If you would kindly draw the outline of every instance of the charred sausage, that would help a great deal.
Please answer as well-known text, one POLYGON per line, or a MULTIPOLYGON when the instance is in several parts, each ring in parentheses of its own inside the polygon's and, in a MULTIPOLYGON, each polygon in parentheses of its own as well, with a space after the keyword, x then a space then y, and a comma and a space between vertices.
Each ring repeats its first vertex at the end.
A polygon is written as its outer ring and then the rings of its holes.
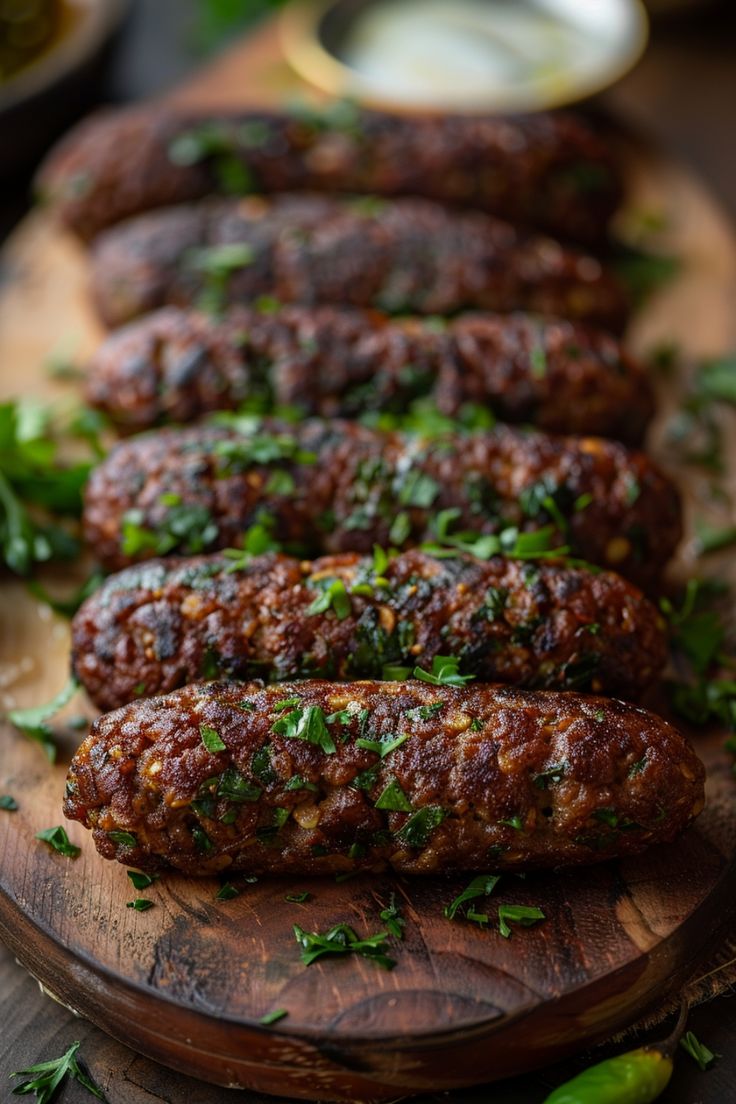
POLYGON ((184 423, 212 410, 236 408, 246 400, 291 406, 308 415, 352 417, 370 411, 402 411, 415 399, 429 396, 443 415, 456 416, 468 402, 488 407, 503 421, 532 423, 550 432, 596 434, 638 443, 653 412, 652 392, 642 367, 606 332, 561 320, 545 321, 526 315, 467 314, 441 325, 438 320, 388 319, 377 314, 331 306, 312 308, 268 305, 268 309, 232 308, 222 319, 169 306, 110 335, 88 365, 87 399, 123 429, 145 429, 165 421, 184 423))
POLYGON ((484 563, 466 554, 443 560, 413 549, 388 560, 382 553, 374 560, 351 552, 310 562, 273 554, 255 558, 245 565, 219 555, 176 561, 161 559, 113 575, 81 607, 72 624, 73 667, 93 701, 102 709, 114 709, 141 696, 163 693, 205 677, 285 679, 313 676, 342 679, 381 677, 388 664, 431 668, 434 657, 449 653, 460 659, 462 671, 488 681, 636 696, 662 670, 666 653, 664 628, 655 608, 638 590, 617 575, 557 564, 528 564, 496 557, 484 563))
MULTIPOLYGON (((510 526, 532 531, 552 525, 551 548, 569 545, 576 555, 650 584, 658 579, 681 534, 678 493, 645 454, 599 438, 560 438, 498 426, 495 430, 430 438, 373 430, 350 422, 312 420, 297 424, 230 416, 235 424, 158 430, 118 445, 93 472, 86 490, 84 520, 86 539, 99 560, 111 570, 170 551, 192 553, 241 545, 245 529, 260 522, 280 543, 298 548, 300 554, 348 551, 370 552, 374 545, 403 547, 461 531, 505 534, 501 552, 514 544, 510 526)), ((492 552, 492 541, 480 543, 492 552)))
POLYGON ((392 313, 451 314, 465 308, 503 311, 523 309, 546 315, 585 320, 617 331, 626 320, 626 298, 618 278, 593 257, 562 246, 553 239, 531 235, 493 217, 477 212, 455 212, 426 199, 338 198, 305 193, 213 201, 170 207, 132 218, 100 234, 92 249, 92 290, 102 318, 109 325, 118 325, 160 306, 200 304, 212 312, 265 295, 303 304, 336 303, 380 309, 392 313))
POLYGON ((54 150, 40 173, 39 191, 58 206, 63 222, 87 240, 113 222, 155 207, 194 200, 215 193, 273 192, 304 188, 317 191, 419 196, 474 207, 516 221, 538 226, 561 237, 593 244, 601 242, 622 195, 619 174, 607 147, 580 118, 561 113, 503 118, 448 116, 394 116, 343 107, 321 115, 254 111, 212 116, 184 114, 173 109, 145 108, 101 112, 81 124, 54 150))
POLYGON ((639 852, 652 843, 672 840, 702 808, 704 769, 685 739, 662 718, 619 701, 582 695, 470 685, 462 688, 405 683, 309 681, 274 685, 215 683, 187 686, 167 696, 139 701, 98 719, 70 766, 64 813, 91 828, 101 855, 144 869, 172 867, 192 876, 244 870, 253 874, 319 874, 390 868, 409 875, 461 870, 510 870, 589 863, 639 852))

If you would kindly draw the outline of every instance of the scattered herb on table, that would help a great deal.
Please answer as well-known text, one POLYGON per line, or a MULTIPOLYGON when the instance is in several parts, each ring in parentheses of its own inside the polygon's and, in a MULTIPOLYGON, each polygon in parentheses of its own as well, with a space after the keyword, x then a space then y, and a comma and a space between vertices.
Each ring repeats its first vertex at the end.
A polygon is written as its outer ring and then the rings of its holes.
POLYGON ((460 675, 459 670, 460 660, 453 656, 438 656, 433 657, 431 672, 416 666, 413 672, 414 677, 422 681, 437 685, 463 686, 468 682, 474 679, 475 675, 460 675))
POLYGON ((707 1046, 699 1041, 693 1032, 687 1031, 680 1041, 680 1045, 686 1052, 697 1064, 702 1072, 705 1072, 716 1059, 720 1056, 711 1051, 707 1046))
POLYGON ((389 904, 380 911, 379 916, 382 921, 391 935, 398 939, 403 940, 405 935, 404 930, 406 922, 402 914, 400 906, 397 906, 395 898, 395 892, 392 891, 390 897, 389 904))
POLYGON ((55 762, 57 751, 53 732, 47 723, 49 719, 65 706, 79 689, 79 683, 72 676, 61 691, 49 702, 40 706, 23 709, 12 710, 7 715, 7 720, 29 738, 40 743, 44 750, 50 762, 55 762))
POLYGON ((309 965, 321 958, 332 956, 343 956, 355 954, 371 960, 384 969, 392 969, 397 963, 386 954, 387 946, 388 932, 383 932, 361 939, 349 925, 343 923, 335 926, 324 934, 307 932, 297 925, 293 928, 296 941, 301 948, 301 958, 304 965, 309 965))
POLYGON ((285 901, 292 903, 303 903, 311 899, 311 893, 308 891, 304 891, 300 893, 293 893, 285 895, 285 901))
POLYGON ((61 826, 50 828, 37 832, 35 838, 48 844, 53 850, 66 857, 74 859, 81 853, 81 848, 70 842, 66 830, 61 826))
POLYGON ((517 923, 524 927, 530 927, 545 919, 545 914, 541 908, 534 906, 527 906, 508 904, 499 905, 498 911, 499 931, 504 938, 509 938, 511 934, 510 923, 517 923))
POLYGON ((70 1076, 99 1100, 105 1101, 106 1099, 102 1091, 76 1057, 81 1043, 75 1042, 60 1058, 38 1064, 12 1074, 11 1077, 26 1077, 34 1074, 30 1079, 22 1082, 13 1089, 14 1094, 23 1095, 35 1093, 37 1104, 50 1104, 65 1079, 70 1076))
POLYGON ((151 886, 160 876, 155 873, 150 875, 140 871, 128 870, 127 875, 135 889, 142 890, 151 886))
POLYGON ((486 897, 491 895, 500 879, 500 875, 490 874, 476 876, 469 884, 444 910, 444 915, 449 919, 455 919, 458 914, 468 916, 465 907, 468 903, 482 897, 486 897))
POLYGON ((18 811, 18 806, 17 801, 10 794, 2 794, 0 797, 0 810, 11 811, 18 811))
POLYGON ((260 1018, 259 1023, 265 1026, 268 1026, 277 1022, 288 1016, 288 1011, 282 1008, 275 1009, 265 1014, 260 1018))
POLYGON ((232 883, 226 882, 221 886, 214 899, 221 901, 226 901, 231 900, 239 896, 240 892, 232 883))
POLYGON ((127 908, 132 909, 138 912, 144 912, 154 907, 154 903, 151 899, 137 898, 125 904, 127 908))

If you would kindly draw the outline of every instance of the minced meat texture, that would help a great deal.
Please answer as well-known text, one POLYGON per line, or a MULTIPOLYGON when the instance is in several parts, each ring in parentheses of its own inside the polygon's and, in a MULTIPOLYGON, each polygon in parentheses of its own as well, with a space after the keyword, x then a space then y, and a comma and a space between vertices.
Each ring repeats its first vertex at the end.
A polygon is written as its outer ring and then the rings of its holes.
POLYGON ((104 322, 113 327, 166 304, 182 306, 197 304, 215 314, 230 304, 247 303, 263 295, 311 306, 326 302, 374 308, 392 313, 453 314, 465 308, 505 312, 518 309, 595 324, 616 331, 622 330, 628 311, 627 297, 617 276, 598 259, 480 212, 454 211, 429 200, 414 198, 379 200, 369 197, 335 197, 306 193, 285 193, 162 208, 124 221, 98 235, 91 250, 91 292, 104 322))
POLYGON ((63 221, 86 240, 120 219, 163 205, 194 200, 210 194, 239 194, 255 190, 270 192, 305 188, 313 191, 416 195, 475 208, 591 245, 602 243, 622 195, 620 176, 607 144, 580 118, 563 112, 509 117, 442 115, 404 116, 362 111, 351 105, 299 112, 253 111, 207 115, 150 106, 98 112, 71 131, 52 152, 39 174, 38 191, 58 208, 63 221))
POLYGON ((634 698, 662 670, 666 655, 665 627, 655 607, 633 586, 614 573, 590 571, 560 563, 531 564, 497 557, 485 562, 463 553, 441 559, 414 549, 391 558, 346 553, 309 562, 275 553, 254 558, 245 564, 221 555, 150 561, 112 576, 79 608, 72 625, 73 669, 91 698, 102 709, 114 709, 141 696, 160 694, 205 677, 263 678, 270 681, 312 676, 341 679, 381 677, 388 665, 431 668, 434 657, 449 654, 459 658, 461 670, 484 681, 540 687, 586 689, 634 698))
POLYGON ((651 586, 658 580, 682 533, 678 492, 645 454, 600 438, 560 438, 498 426, 494 430, 426 437, 379 431, 348 422, 310 420, 298 424, 231 415, 231 424, 157 430, 117 445, 91 475, 85 494, 84 526, 87 544, 109 570, 165 553, 197 553, 242 545, 244 531, 257 524, 283 545, 303 555, 349 551, 370 552, 374 545, 406 547, 465 532, 489 534, 512 529, 547 532, 551 548, 570 546, 573 554, 651 586))
POLYGON ((635 854, 655 843, 673 840, 704 806, 704 768, 685 739, 662 718, 619 701, 576 694, 470 685, 463 688, 429 685, 418 681, 337 683, 311 681, 282 684, 215 683, 187 686, 169 695, 133 703, 98 719, 70 766, 64 813, 91 828, 101 855, 146 870, 171 867, 190 875, 244 872, 252 874, 325 874, 389 868, 407 874, 561 867, 635 854))
POLYGON ((388 318, 377 313, 327 305, 314 308, 265 302, 259 308, 233 307, 221 317, 174 307, 163 308, 110 334, 88 365, 87 400, 125 431, 146 429, 163 422, 187 423, 209 412, 255 402, 264 407, 290 406, 307 415, 355 417, 368 412, 402 413, 414 400, 430 400, 443 416, 460 417, 471 403, 506 421, 530 423, 549 432, 594 434, 639 443, 653 412, 653 395, 643 367, 609 333, 579 324, 524 315, 465 314, 454 319, 388 318))

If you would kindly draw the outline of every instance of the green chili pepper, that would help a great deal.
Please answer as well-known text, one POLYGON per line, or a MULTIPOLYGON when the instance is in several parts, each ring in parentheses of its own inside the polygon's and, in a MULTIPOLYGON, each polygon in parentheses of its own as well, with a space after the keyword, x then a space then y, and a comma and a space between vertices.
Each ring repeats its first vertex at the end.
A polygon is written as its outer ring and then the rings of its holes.
POLYGON ((670 1081, 673 1070, 673 1056, 685 1025, 687 1008, 683 1007, 677 1024, 672 1034, 662 1043, 643 1047, 606 1060, 584 1071, 552 1092, 543 1104, 648 1104, 658 1098, 670 1081))

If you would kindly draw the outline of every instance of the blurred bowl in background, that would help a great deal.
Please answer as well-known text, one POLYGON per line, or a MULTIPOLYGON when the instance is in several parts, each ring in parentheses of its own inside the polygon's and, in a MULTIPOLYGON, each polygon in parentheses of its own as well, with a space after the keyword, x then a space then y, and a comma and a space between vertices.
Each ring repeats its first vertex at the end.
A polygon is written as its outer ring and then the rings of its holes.
POLYGON ((585 99, 609 86, 632 67, 645 48, 649 31, 646 11, 641 0, 463 0, 296 0, 285 6, 279 19, 282 45, 288 61, 300 76, 327 93, 394 109, 520 112, 555 107, 585 99))
POLYGON ((0 1, 0 178, 6 178, 30 165, 90 100, 92 92, 104 75, 113 40, 130 6, 129 0, 5 0, 0 1))

